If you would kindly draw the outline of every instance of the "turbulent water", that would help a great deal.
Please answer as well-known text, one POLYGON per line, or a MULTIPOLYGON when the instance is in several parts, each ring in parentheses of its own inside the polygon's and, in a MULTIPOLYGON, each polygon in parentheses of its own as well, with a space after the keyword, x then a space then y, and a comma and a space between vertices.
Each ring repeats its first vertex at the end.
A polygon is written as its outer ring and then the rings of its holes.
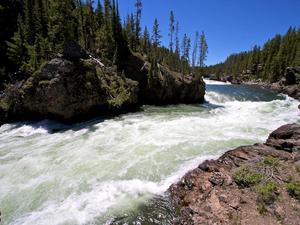
POLYGON ((202 105, 183 105, 162 107, 144 106, 140 112, 123 115, 113 119, 99 119, 71 126, 49 121, 7 124, 0 127, 0 205, 2 224, 22 225, 93 224, 168 224, 172 218, 173 211, 165 192, 170 185, 203 160, 219 156, 227 150, 242 145, 263 142, 271 131, 284 124, 299 121, 298 102, 286 96, 272 93, 252 87, 238 86, 216 82, 207 81, 206 103, 202 105))

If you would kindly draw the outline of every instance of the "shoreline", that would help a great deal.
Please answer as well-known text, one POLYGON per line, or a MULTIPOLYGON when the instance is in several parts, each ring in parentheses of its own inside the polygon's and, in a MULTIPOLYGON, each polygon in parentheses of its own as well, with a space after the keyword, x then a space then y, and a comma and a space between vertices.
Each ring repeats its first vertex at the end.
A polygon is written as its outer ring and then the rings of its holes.
POLYGON ((242 84, 246 85, 250 85, 255 86, 268 90, 273 91, 280 94, 285 94, 299 101, 300 101, 300 89, 298 85, 281 85, 278 83, 272 83, 274 84, 264 82, 250 81, 242 82, 242 84))
POLYGON ((265 82, 254 80, 242 81, 244 80, 237 80, 230 78, 226 77, 224 78, 217 79, 213 79, 207 78, 207 79, 215 81, 224 82, 228 82, 235 85, 247 85, 254 86, 271 91, 281 94, 285 94, 299 101, 300 101, 300 86, 296 84, 288 85, 284 84, 281 82, 277 82, 273 83, 265 82))
MULTIPOLYGON (((265 144, 257 144, 239 147, 228 151, 219 158, 215 160, 206 160, 193 170, 187 173, 180 181, 175 184, 171 185, 168 191, 170 195, 177 212, 174 224, 234 224, 246 224, 250 221, 254 224, 273 224, 281 221, 285 224, 296 224, 300 219, 300 201, 290 196, 286 186, 290 182, 289 179, 300 182, 300 125, 295 123, 282 126, 271 133, 265 144), (272 173, 272 177, 267 179, 273 180, 274 173, 274 182, 278 183, 277 195, 272 200, 260 202, 262 198, 254 186, 244 187, 239 185, 235 177, 235 175, 240 168, 248 167, 254 170, 258 164, 265 162, 269 158, 279 163, 275 166, 278 167, 272 173), (280 196, 281 200, 277 200, 277 197, 280 196), (284 202, 280 201, 284 198, 284 202)), ((269 168, 267 163, 266 167, 269 168)))

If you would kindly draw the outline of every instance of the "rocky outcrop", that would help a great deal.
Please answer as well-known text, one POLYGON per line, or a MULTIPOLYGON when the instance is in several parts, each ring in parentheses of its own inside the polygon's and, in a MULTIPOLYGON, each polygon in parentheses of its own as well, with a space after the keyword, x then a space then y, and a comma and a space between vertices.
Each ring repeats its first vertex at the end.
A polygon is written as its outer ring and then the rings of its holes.
POLYGON ((143 104, 154 104, 161 105, 166 104, 189 103, 200 103, 204 101, 205 85, 201 77, 197 78, 191 75, 183 75, 178 73, 172 72, 162 65, 158 65, 158 72, 150 78, 149 73, 150 64, 140 56, 132 54, 124 62, 122 66, 123 73, 118 72, 115 67, 107 67, 99 60, 90 56, 86 53, 75 43, 66 44, 64 54, 44 64, 38 71, 25 81, 20 82, 7 88, 2 96, 0 96, 0 124, 5 122, 29 119, 39 119, 47 118, 68 121, 83 120, 98 115, 111 115, 133 109, 143 104))
POLYGON ((281 224, 298 225, 300 220, 300 129, 300 125, 296 124, 291 124, 283 126, 271 134, 265 144, 257 144, 250 146, 239 147, 226 153, 218 159, 206 161, 200 165, 194 170, 186 174, 178 183, 171 186, 169 190, 171 196, 178 213, 178 217, 174 220, 174 224, 192 224, 207 225, 218 224, 222 225, 243 224, 262 224, 266 225, 281 224))
POLYGON ((44 66, 25 82, 9 87, 1 99, 0 112, 3 115, 2 120, 10 120, 10 121, 22 119, 51 118, 66 121, 70 121, 78 119, 84 119, 94 115, 102 115, 110 112, 119 111, 123 109, 136 106, 138 103, 138 83, 120 76, 112 69, 99 66, 93 59, 82 59, 76 62, 61 58, 56 58, 45 64, 44 66))
POLYGON ((149 77, 149 72, 151 64, 144 58, 138 54, 132 54, 123 64, 124 72, 126 77, 139 82, 139 87, 140 91, 139 96, 139 102, 142 104, 151 104, 160 105, 167 104, 190 103, 201 103, 204 101, 205 89, 205 84, 202 77, 198 77, 191 74, 189 75, 185 74, 185 75, 171 71, 166 67, 162 65, 157 65, 158 69, 158 73, 151 77, 149 77))

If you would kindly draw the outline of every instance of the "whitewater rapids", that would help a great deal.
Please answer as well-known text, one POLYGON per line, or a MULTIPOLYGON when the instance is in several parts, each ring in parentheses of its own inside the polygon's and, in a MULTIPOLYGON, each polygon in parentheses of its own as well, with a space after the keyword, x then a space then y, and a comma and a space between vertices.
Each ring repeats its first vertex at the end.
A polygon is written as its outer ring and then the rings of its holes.
MULTIPOLYGON (((123 115, 112 119, 97 119, 71 126, 51 121, 46 121, 6 124, 0 127, 0 206, 2 225, 9 225, 111 224, 118 218, 130 221, 139 221, 142 206, 155 196, 163 195, 170 185, 181 177, 189 170, 195 167, 205 159, 218 157, 227 150, 243 145, 264 142, 270 132, 286 123, 299 122, 298 101, 283 95, 276 94, 253 87, 239 86, 218 82, 206 81, 207 85, 206 103, 202 105, 182 105, 162 107, 144 106, 140 112, 123 115)), ((153 218, 153 223, 160 223, 153 218)))

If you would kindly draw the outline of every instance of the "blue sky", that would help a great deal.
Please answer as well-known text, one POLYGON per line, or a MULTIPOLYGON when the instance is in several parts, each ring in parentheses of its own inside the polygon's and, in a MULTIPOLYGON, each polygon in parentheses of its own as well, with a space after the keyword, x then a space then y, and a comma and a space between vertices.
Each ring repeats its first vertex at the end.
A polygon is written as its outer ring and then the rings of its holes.
MULTIPOLYGON (((168 40, 169 13, 173 9, 176 18, 179 22, 181 35, 187 33, 192 37, 196 31, 204 31, 207 37, 209 52, 206 64, 208 65, 217 63, 226 59, 226 57, 232 53, 250 49, 256 44, 262 45, 267 40, 278 33, 282 34, 286 32, 289 26, 300 27, 300 0, 143 0, 143 5, 142 26, 147 25, 151 30, 154 19, 157 17, 159 21, 163 36, 163 44, 167 46, 168 40)), ((119 0, 119 4, 122 17, 134 10, 134 6, 135 0, 119 0)))

